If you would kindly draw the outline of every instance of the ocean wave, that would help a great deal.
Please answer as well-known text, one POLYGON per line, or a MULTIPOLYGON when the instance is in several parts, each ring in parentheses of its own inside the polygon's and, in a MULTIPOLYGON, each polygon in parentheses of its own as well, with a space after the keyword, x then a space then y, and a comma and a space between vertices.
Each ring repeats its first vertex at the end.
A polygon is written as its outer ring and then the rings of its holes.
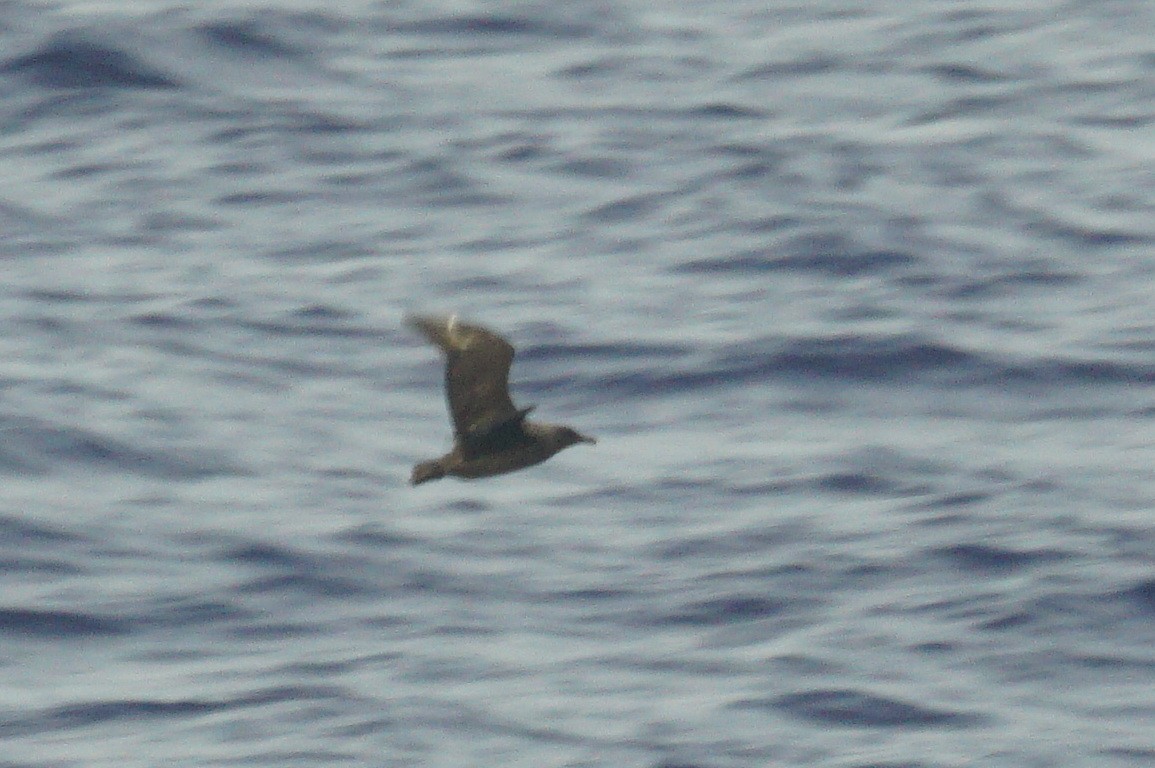
POLYGON ((829 726, 891 728, 896 729, 938 727, 967 728, 977 727, 987 722, 987 718, 966 711, 944 708, 935 708, 857 689, 820 689, 785 695, 772 699, 746 699, 732 706, 739 708, 770 708, 829 726))
POLYGON ((131 625, 124 619, 85 612, 61 610, 18 608, 0 608, 0 633, 18 636, 45 639, 70 640, 121 635, 131 632, 131 625))
POLYGON ((10 59, 0 70, 26 77, 35 84, 53 89, 175 89, 181 86, 178 80, 134 55, 109 43, 90 40, 77 33, 62 33, 52 37, 31 52, 10 59))
POLYGON ((242 473, 241 468, 225 459, 220 453, 198 448, 181 449, 171 446, 148 446, 118 439, 78 425, 56 424, 44 420, 23 417, 0 420, 0 431, 6 438, 4 452, 15 460, 7 462, 12 469, 21 473, 44 472, 65 467, 76 469, 84 467, 162 478, 187 480, 242 473))

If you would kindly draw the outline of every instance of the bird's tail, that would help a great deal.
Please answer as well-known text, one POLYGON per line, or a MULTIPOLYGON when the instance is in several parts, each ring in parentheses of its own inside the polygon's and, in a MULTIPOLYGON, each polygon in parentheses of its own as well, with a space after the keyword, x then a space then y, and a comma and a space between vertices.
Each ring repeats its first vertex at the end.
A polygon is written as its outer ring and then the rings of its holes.
POLYGON ((439 479, 445 476, 445 469, 440 460, 431 460, 416 464, 412 471, 410 483, 415 486, 428 481, 439 479))

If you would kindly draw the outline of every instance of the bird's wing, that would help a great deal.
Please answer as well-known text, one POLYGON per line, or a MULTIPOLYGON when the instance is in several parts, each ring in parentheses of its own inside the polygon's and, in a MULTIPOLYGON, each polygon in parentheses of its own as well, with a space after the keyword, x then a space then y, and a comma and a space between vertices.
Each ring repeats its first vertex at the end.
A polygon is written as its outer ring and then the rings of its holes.
POLYGON ((502 337, 482 327, 458 322, 455 316, 445 317, 414 316, 407 319, 409 324, 442 349, 446 356, 445 389, 456 436, 465 443, 475 443, 504 425, 520 422, 529 408, 519 412, 513 404, 508 391, 508 376, 514 353, 513 347, 502 337))

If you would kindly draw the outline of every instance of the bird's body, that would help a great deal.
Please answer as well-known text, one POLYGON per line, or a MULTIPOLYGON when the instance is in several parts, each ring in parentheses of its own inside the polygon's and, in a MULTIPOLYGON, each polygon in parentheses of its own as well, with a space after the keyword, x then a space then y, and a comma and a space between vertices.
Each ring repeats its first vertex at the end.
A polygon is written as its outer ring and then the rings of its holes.
POLYGON ((502 337, 482 327, 458 322, 454 315, 448 318, 413 316, 407 322, 442 350, 446 357, 446 394, 454 427, 455 440, 453 449, 442 457, 416 464, 410 482, 415 485, 449 475, 469 479, 503 474, 540 463, 572 444, 597 441, 565 426, 527 421, 525 417, 534 407, 516 409, 508 392, 508 376, 514 353, 513 347, 502 337))

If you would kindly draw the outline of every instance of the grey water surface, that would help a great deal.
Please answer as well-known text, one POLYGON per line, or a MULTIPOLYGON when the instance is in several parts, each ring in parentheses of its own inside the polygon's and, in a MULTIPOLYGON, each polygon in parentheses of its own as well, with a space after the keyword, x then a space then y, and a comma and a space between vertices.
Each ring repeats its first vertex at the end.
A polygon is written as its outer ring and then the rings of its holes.
POLYGON ((1147 2, 753 2, 171 2, 0 3, 0 767, 277 766, 604 766, 608 768, 1144 766, 1155 763, 1155 6, 1147 2), (527 471, 475 483, 406 484, 411 464, 450 445, 437 353, 401 323, 406 312, 455 312, 503 332, 516 344, 514 399, 599 438, 527 471))

